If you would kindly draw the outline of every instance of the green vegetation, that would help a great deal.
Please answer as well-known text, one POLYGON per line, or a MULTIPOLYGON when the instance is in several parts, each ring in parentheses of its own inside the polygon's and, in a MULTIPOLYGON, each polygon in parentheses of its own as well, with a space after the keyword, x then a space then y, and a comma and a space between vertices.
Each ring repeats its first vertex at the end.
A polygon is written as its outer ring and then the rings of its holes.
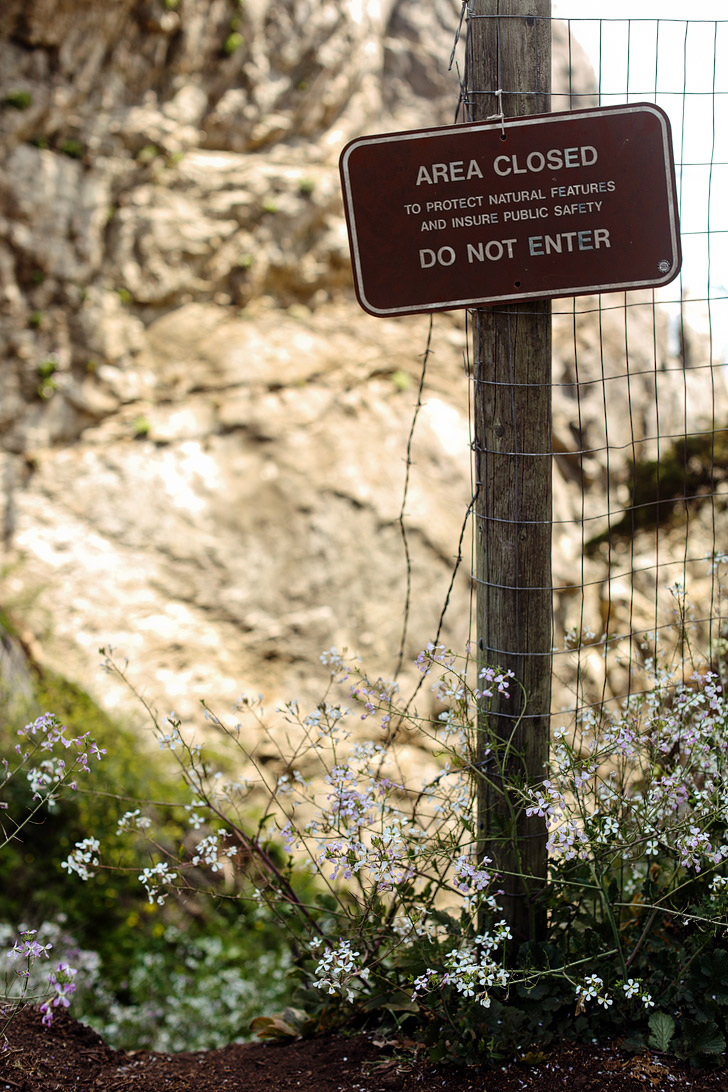
MULTIPOLYGON (((88 732, 105 754, 76 792, 63 792, 55 803, 44 807, 0 853, 0 945, 10 946, 21 924, 37 930, 39 941, 53 944, 53 959, 69 959, 80 973, 73 1014, 97 1028, 113 1045, 174 1050, 220 1046, 234 1038, 248 1037, 250 1020, 286 1000, 288 947, 255 905, 228 900, 189 903, 182 897, 163 906, 150 901, 138 875, 149 856, 137 840, 131 853, 119 847, 113 866, 85 882, 61 866, 78 842, 92 834, 107 845, 114 843, 121 814, 143 804, 153 821, 155 842, 176 853, 189 841, 189 792, 179 782, 173 757, 140 740, 139 729, 111 718, 79 687, 53 672, 32 670, 34 698, 18 701, 0 681, 0 712, 4 718, 0 757, 13 764, 15 729, 42 710, 53 709, 71 736, 88 732)), ((7 782, 2 796, 10 817, 25 815, 32 805, 32 789, 23 774, 7 782)), ((212 894, 229 895, 214 878, 205 885, 212 894)), ((36 967, 42 985, 46 965, 36 967)))
MULTIPOLYGON (((655 643, 646 688, 625 699, 618 709, 581 709, 572 725, 555 731, 548 779, 527 784, 522 772, 506 767, 509 744, 475 718, 497 690, 522 704, 514 679, 492 667, 475 668, 440 646, 429 645, 415 661, 445 710, 434 721, 399 703, 397 688, 330 650, 321 657, 331 672, 322 700, 307 714, 292 701, 270 721, 261 699, 242 698, 230 727, 205 706, 209 735, 234 746, 251 777, 231 783, 217 773, 217 763, 173 715, 162 723, 150 709, 154 736, 175 755, 183 781, 194 796, 195 845, 169 851, 148 826, 144 835, 155 851, 146 880, 157 903, 205 886, 205 874, 227 869, 249 885, 231 890, 231 905, 247 906, 252 892, 264 927, 273 922, 293 939, 294 1020, 264 1012, 254 1025, 266 1037, 336 1026, 367 1026, 402 1033, 426 1047, 433 1061, 493 1063, 533 1054, 562 1038, 585 1041, 619 1037, 625 1050, 662 1049, 694 1064, 711 1065, 725 1051, 728 1031, 728 833, 723 796, 728 766, 728 708, 718 678, 684 648, 685 664, 675 662, 655 643), (513 808, 543 817, 550 857, 548 879, 512 872, 508 882, 526 881, 549 926, 543 938, 514 937, 498 899, 504 879, 477 847, 472 807, 474 778, 493 778, 507 787, 513 808), (393 725, 406 726, 431 738, 441 771, 426 784, 408 781, 393 725), (258 763, 250 749, 262 735, 279 750, 272 765, 258 763), (489 767, 474 766, 472 742, 476 731, 487 732, 489 767), (367 740, 352 744, 348 721, 372 719, 367 740), (254 802, 262 787, 268 800, 263 815, 254 802), (308 854, 316 882, 299 866, 308 854), (682 670, 688 663, 697 671, 686 684, 682 670)), ((125 670, 107 654, 107 671, 133 691, 125 670)), ((115 869, 108 849, 99 849, 94 872, 115 869)))
POLYGON ((231 31, 226 37, 222 46, 222 52, 227 56, 233 55, 244 43, 244 37, 239 31, 231 31))
POLYGON ((400 391, 405 391, 410 389, 414 383, 412 376, 404 370, 399 369, 390 374, 391 381, 395 388, 400 391))
MULTIPOLYGON (((90 738, 61 741, 99 762, 77 792, 61 794, 58 761, 31 760, 30 782, 5 779, 8 820, 32 808, 31 792, 47 800, 0 856, 0 922, 43 928, 59 954, 71 950, 79 972, 79 1011, 114 1044, 172 1049, 209 1046, 244 1035, 250 1020, 266 1036, 342 1026, 370 1027, 407 1035, 437 1061, 490 1064, 531 1056, 560 1039, 594 1041, 619 1037, 623 1050, 656 1049, 705 1067, 725 1054, 728 1029, 728 825, 724 788, 728 778, 728 707, 717 665, 708 666, 684 638, 677 657, 673 638, 661 632, 644 645, 644 684, 616 706, 584 706, 554 732, 548 771, 529 779, 489 720, 496 691, 522 710, 525 694, 512 675, 430 643, 415 660, 443 711, 434 719, 401 700, 398 688, 330 649, 320 657, 330 674, 321 700, 307 714, 293 700, 270 719, 261 698, 241 697, 230 725, 205 705, 205 738, 174 715, 160 719, 107 649, 103 665, 112 680, 140 698, 161 753, 141 751, 137 732, 111 721, 79 688, 48 672, 37 677, 36 700, 58 718, 40 717, 20 733, 44 754, 58 742, 58 722, 90 738), (499 841, 518 843, 518 812, 540 816, 549 857, 548 876, 531 875, 522 863, 505 873, 493 863, 499 841), (478 779, 507 791, 512 817, 479 843, 473 806, 478 779), (523 886, 544 930, 514 935, 500 899, 505 883, 523 886), (402 751, 411 730, 428 737, 438 769, 427 782, 408 779, 411 761, 402 751), (489 762, 476 761, 474 743, 484 732, 489 762), (270 1016, 277 1002, 294 1002, 288 1017, 270 1016), (367 735, 355 737, 350 721, 370 721, 367 735), (257 745, 262 737, 274 748, 262 759, 257 745), (286 978, 298 985, 289 999, 286 978)), ((673 587, 676 635, 682 635, 688 606, 679 584, 673 587)), ((722 553, 711 562, 721 590, 728 561, 722 553)))
POLYGON ((70 158, 79 159, 83 158, 86 150, 83 144, 78 140, 73 138, 69 138, 62 141, 59 146, 59 151, 70 158))
POLYGON ((24 110, 29 108, 32 104, 32 95, 30 91, 26 90, 13 89, 7 93, 3 101, 4 106, 18 110, 24 110))
MULTIPOLYGON (((630 485, 631 505, 634 510, 634 525, 639 528, 654 526, 667 520, 679 510, 681 504, 689 500, 703 498, 708 499, 715 491, 716 485, 725 481, 728 474, 728 430, 687 435, 668 446, 659 459, 633 463, 630 485)), ((627 513, 631 525, 632 515, 627 513)))
POLYGON ((133 435, 135 439, 141 439, 145 438, 149 435, 151 428, 151 423, 146 415, 138 415, 134 420, 132 426, 133 435))
POLYGON ((665 445, 661 450, 659 459, 632 461, 627 480, 631 497, 623 518, 587 544, 587 551, 591 553, 610 536, 630 537, 637 531, 655 529, 671 521, 683 519, 686 508, 711 499, 720 485, 728 479, 728 429, 692 434, 665 445))
POLYGON ((50 356, 39 363, 36 370, 38 379, 37 392, 38 396, 44 400, 49 400, 55 393, 57 385, 54 377, 57 371, 58 361, 54 356, 50 356))
MULTIPOLYGON (((83 946, 97 951, 118 977, 139 939, 125 927, 134 912, 143 920, 144 902, 134 875, 122 872, 100 876, 83 887, 61 868, 61 862, 88 831, 104 831, 108 838, 114 833, 119 810, 117 792, 132 799, 173 800, 170 763, 140 760, 138 736, 131 728, 115 723, 80 688, 50 671, 37 674, 34 706, 39 710, 51 709, 72 733, 88 732, 107 753, 94 776, 95 794, 83 790, 65 797, 23 830, 22 840, 9 843, 0 855, 0 919, 11 922, 28 921, 34 926, 53 918, 62 907, 69 929, 83 946)), ((6 801, 11 814, 21 814, 31 803, 31 789, 24 780, 13 779, 7 787, 6 801)), ((171 809, 163 807, 156 812, 163 838, 175 842, 183 835, 183 827, 173 821, 171 809)), ((9 732, 3 744, 3 756, 11 761, 13 732, 9 732)), ((154 928, 153 915, 144 915, 147 920, 143 932, 149 936, 154 928)))
POLYGON ((147 165, 151 163, 161 155, 160 149, 155 145, 151 144, 147 144, 140 149, 136 156, 136 161, 141 165, 147 165))

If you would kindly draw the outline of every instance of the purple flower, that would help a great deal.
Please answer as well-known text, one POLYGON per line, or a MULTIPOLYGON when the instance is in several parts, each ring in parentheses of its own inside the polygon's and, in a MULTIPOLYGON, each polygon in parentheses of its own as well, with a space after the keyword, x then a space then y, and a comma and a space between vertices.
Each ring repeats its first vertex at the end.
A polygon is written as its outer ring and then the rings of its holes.
POLYGON ((60 1006, 66 1008, 70 1007, 70 999, 76 988, 73 979, 78 971, 65 962, 60 962, 54 971, 49 972, 48 982, 55 992, 55 996, 41 1004, 40 1009, 42 1016, 41 1022, 47 1027, 52 1026, 53 1016, 53 1009, 60 1006))
POLYGON ((8 957, 14 960, 21 958, 35 959, 43 957, 48 958, 48 952, 53 945, 41 945, 32 938, 35 934, 36 930, 25 930, 21 935, 22 939, 22 943, 16 942, 13 947, 6 953, 8 957))

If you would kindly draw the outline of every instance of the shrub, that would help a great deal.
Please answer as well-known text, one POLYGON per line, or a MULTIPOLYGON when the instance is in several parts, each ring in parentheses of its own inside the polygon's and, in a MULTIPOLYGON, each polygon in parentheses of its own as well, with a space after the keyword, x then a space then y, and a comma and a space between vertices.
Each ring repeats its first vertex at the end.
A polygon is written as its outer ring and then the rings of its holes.
POLYGON ((58 709, 60 716, 45 714, 23 726, 28 709, 6 707, 6 717, 15 716, 21 753, 8 741, 0 758, 4 833, 0 863, 0 948, 15 954, 5 987, 5 1024, 21 1005, 44 1000, 49 992, 47 950, 50 945, 57 979, 58 960, 74 968, 74 1014, 102 1032, 113 1046, 166 1049, 205 1048, 244 1034, 260 1003, 277 1004, 285 1000, 283 976, 289 949, 254 909, 228 903, 193 906, 180 901, 165 907, 150 903, 139 881, 140 863, 91 874, 99 845, 114 839, 120 814, 136 801, 146 801, 147 814, 153 817, 156 839, 172 854, 189 832, 185 807, 191 797, 171 774, 170 758, 151 749, 140 763, 138 731, 110 719, 83 690, 47 670, 37 678, 35 701, 58 709), (79 887, 79 872, 63 865, 78 842, 81 871, 89 880, 79 887), (89 774, 73 773, 68 754, 88 755, 89 774), (75 732, 80 747, 60 745, 61 734, 69 743, 75 732))
MULTIPOLYGON (((534 787, 522 781, 508 785, 515 813, 540 814, 548 828, 550 870, 541 895, 549 913, 547 940, 516 945, 498 900, 505 877, 477 853, 474 802, 477 780, 508 772, 503 740, 488 738, 489 763, 474 765, 475 739, 494 691, 512 691, 516 682, 496 669, 459 661, 441 646, 429 646, 417 660, 444 710, 436 719, 420 718, 391 684, 376 680, 332 650, 322 657, 330 672, 329 688, 316 709, 304 714, 291 702, 272 725, 259 700, 242 699, 233 726, 206 709, 208 725, 236 748, 246 777, 228 782, 207 765, 201 744, 191 741, 176 718, 152 722, 159 742, 172 750, 194 799, 190 822, 198 831, 196 843, 175 856, 160 853, 142 878, 150 900, 160 903, 199 886, 199 873, 243 869, 253 891, 242 886, 237 895, 263 903, 294 939, 300 1004, 317 1022, 392 1019, 431 1046, 432 1056, 484 1061, 524 1054, 559 1037, 627 1036, 628 1047, 661 1041, 680 1056, 703 1061, 724 1051, 728 997, 728 952, 720 940, 728 923, 727 813, 728 711, 717 676, 707 668, 682 679, 683 663, 672 670, 645 649, 650 684, 611 713, 604 707, 584 710, 573 725, 557 730, 548 777, 534 787), (409 728, 426 735, 438 770, 419 785, 407 782, 401 741, 409 728), (244 741, 263 735, 279 749, 277 774, 244 741), (303 894, 303 863, 318 881, 313 896, 303 894), (354 739, 353 724, 369 724, 366 739, 354 739)), ((109 659, 107 669, 126 680, 125 672, 109 659)))
MULTIPOLYGON (((180 960, 166 1043, 177 1043, 194 1022, 193 990, 220 1001, 240 984, 240 966, 264 957, 229 957, 230 933, 218 943, 192 938, 193 954, 162 915, 188 914, 193 894, 210 895, 230 922, 240 913, 267 938, 285 932, 291 939, 291 975, 299 985, 287 1017, 256 1018, 254 1025, 263 1036, 351 1022, 393 1023, 429 1046, 432 1058, 482 1062, 525 1056, 560 1037, 622 1036, 626 1049, 650 1046, 705 1064, 724 1052, 728 1012, 728 794, 728 707, 715 666, 696 663, 686 639, 684 595, 675 587, 678 656, 662 650, 655 636, 644 647, 640 678, 621 705, 585 708, 555 732, 548 776, 533 783, 515 772, 511 743, 490 730, 488 713, 495 696, 510 695, 516 717, 518 684, 513 676, 431 644, 416 658, 419 671, 432 685, 440 714, 421 717, 393 683, 370 678, 358 663, 330 650, 322 656, 329 680, 319 704, 306 713, 293 701, 269 717, 260 698, 242 697, 231 724, 205 706, 206 731, 198 737, 173 714, 162 720, 145 704, 156 741, 175 762, 182 782, 175 839, 166 837, 156 807, 118 798, 115 832, 100 840, 88 824, 62 864, 91 885, 115 877, 141 884, 150 913, 161 926, 127 975, 127 996, 107 1019, 122 1037, 162 1002, 159 995, 145 997, 165 960, 180 960), (519 943, 513 938, 500 898, 515 876, 501 874, 484 852, 475 805, 482 783, 507 794, 516 830, 520 815, 539 816, 548 832, 549 876, 535 878, 548 922, 546 939, 519 943), (416 784, 409 775, 406 749, 412 730, 429 746, 431 770, 416 784), (172 938, 173 956, 159 957, 152 941, 172 938), (125 1025, 125 1002, 137 1011, 125 1025)), ((108 653, 105 669, 133 690, 125 668, 108 653)), ((237 1034, 234 1015, 224 1034, 237 1034)))

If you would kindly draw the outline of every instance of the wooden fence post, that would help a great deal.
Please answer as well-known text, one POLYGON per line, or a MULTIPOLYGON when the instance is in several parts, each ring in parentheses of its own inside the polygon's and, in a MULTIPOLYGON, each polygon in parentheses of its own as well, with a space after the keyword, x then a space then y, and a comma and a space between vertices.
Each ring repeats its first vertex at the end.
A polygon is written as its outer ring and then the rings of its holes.
MULTIPOLYGON (((489 855, 502 878, 501 905, 516 940, 543 938, 547 918, 537 899, 547 873, 546 832, 543 819, 529 817, 502 788, 502 772, 534 785, 546 776, 550 721, 552 626, 551 531, 551 301, 530 301, 474 311, 474 432, 478 489, 476 508, 476 562, 479 662, 512 670, 525 692, 523 700, 515 686, 508 701, 496 694, 490 713, 480 715, 476 760, 487 775, 477 783, 478 853, 489 855), (499 771, 487 754, 489 732, 499 738, 499 750, 510 741, 503 771, 499 771)), ((482 121, 503 111, 506 118, 550 111, 551 59, 551 0, 471 0, 466 87, 472 121, 482 121)), ((514 189, 537 187, 537 176, 514 180, 514 189)), ((507 124, 501 139, 507 151, 507 124)))

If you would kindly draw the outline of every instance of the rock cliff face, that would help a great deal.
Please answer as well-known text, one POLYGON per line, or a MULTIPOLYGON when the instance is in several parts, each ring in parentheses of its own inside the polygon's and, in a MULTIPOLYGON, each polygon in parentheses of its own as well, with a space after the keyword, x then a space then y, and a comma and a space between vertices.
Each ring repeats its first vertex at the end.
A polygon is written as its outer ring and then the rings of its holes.
MULTIPOLYGON (((0 15, 0 152, 0 473, 4 489, 1 599, 23 626, 34 653, 108 701, 115 699, 97 672, 97 647, 111 643, 129 658, 151 697, 186 714, 201 696, 228 700, 245 688, 286 697, 318 693, 318 653, 333 643, 359 652, 378 669, 391 670, 402 632, 406 572, 399 524, 410 430, 430 320, 381 321, 362 314, 354 303, 336 163, 343 143, 357 134, 448 122, 454 116, 459 84, 447 65, 461 6, 452 0, 417 5, 398 0, 239 0, 7 0, 0 15)), ((555 321, 555 507, 562 521, 555 545, 555 583, 572 584, 586 518, 591 538, 605 527, 607 481, 622 491, 634 437, 623 407, 630 396, 640 439, 654 434, 655 405, 679 432, 686 420, 684 375, 652 370, 670 362, 666 320, 650 308, 633 308, 630 319, 630 381, 625 376, 625 312, 607 309, 600 315, 605 353, 600 352, 598 315, 566 313, 555 321), (582 493, 577 451, 593 451, 585 466, 588 490, 582 493), (608 375, 606 411, 597 377, 608 375), (608 467, 604 451, 607 434, 615 452, 608 467)), ((452 575, 464 515, 471 497, 465 321, 455 314, 436 316, 423 400, 414 437, 406 516, 413 582, 407 655, 433 636, 452 575)), ((589 99, 594 77, 575 43, 569 76, 564 30, 555 26, 555 90, 589 99)), ((468 534, 446 621, 447 639, 462 647, 468 632, 470 569, 468 534)), ((585 560, 589 613, 598 627, 604 562, 585 560)), ((563 592, 557 602, 560 628, 573 624, 573 595, 563 592)), ((689 428, 711 411, 699 399, 687 405, 689 428)))

